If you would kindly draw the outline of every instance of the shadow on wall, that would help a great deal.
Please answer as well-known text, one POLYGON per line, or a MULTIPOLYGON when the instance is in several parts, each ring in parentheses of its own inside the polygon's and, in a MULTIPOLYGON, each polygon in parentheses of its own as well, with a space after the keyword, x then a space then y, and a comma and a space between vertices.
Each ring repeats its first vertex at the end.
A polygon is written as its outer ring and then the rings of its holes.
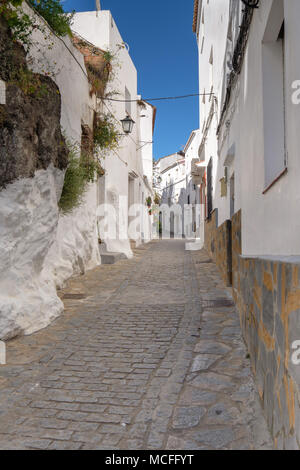
POLYGON ((170 205, 174 203, 175 188, 174 187, 174 180, 171 178, 169 182, 167 187, 163 189, 161 199, 161 203, 170 205))

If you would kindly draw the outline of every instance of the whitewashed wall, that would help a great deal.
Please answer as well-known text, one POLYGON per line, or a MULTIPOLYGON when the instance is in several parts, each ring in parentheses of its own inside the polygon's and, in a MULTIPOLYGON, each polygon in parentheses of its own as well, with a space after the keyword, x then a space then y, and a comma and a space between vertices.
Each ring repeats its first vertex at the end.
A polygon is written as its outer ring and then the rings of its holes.
POLYGON ((193 166, 193 162, 199 158, 198 152, 200 143, 201 135, 200 130, 196 130, 192 132, 184 149, 185 155, 186 191, 185 204, 189 204, 189 213, 188 218, 190 226, 187 230, 190 235, 193 231, 197 239, 201 239, 202 244, 204 241, 203 233, 205 213, 204 212, 205 208, 203 204, 201 207, 200 188, 200 179, 193 176, 192 172, 193 166))
MULTIPOLYGON (((33 179, 22 179, 10 185, 0 193, 1 238, 0 243, 0 264, 2 268, 0 276, 0 339, 7 339, 21 333, 29 334, 45 326, 63 311, 63 305, 56 292, 56 287, 61 287, 70 276, 81 273, 100 264, 98 243, 97 210, 98 204, 103 202, 114 203, 119 196, 128 196, 128 174, 134 171, 137 177, 134 181, 133 202, 143 202, 151 192, 143 180, 144 173, 150 178, 149 155, 139 153, 139 127, 140 118, 137 113, 137 105, 133 102, 130 115, 136 123, 131 137, 122 137, 120 149, 110 155, 105 161, 106 175, 96 184, 90 184, 82 205, 67 216, 60 214, 57 206, 63 186, 64 172, 50 167, 44 171, 37 171, 33 179)), ((47 40, 40 32, 36 31, 28 62, 33 71, 44 74, 48 72, 58 86, 62 98, 61 125, 67 139, 72 143, 81 143, 81 124, 92 125, 93 113, 99 104, 90 94, 83 57, 67 37, 59 39, 49 31, 47 40)), ((83 31, 78 27, 80 34, 100 48, 118 52, 118 66, 116 80, 110 85, 124 96, 126 84, 132 99, 137 99, 137 73, 115 24, 109 12, 101 12, 97 19, 95 11, 75 16, 75 26, 82 22, 83 31)), ((122 241, 107 240, 109 251, 119 251, 132 256, 128 237, 122 241)), ((107 105, 114 114, 122 132, 119 120, 125 117, 125 103, 107 105)), ((139 224, 139 243, 142 238, 142 229, 146 240, 151 239, 151 218, 147 217, 147 223, 139 224)), ((120 220, 128 222, 126 208, 119 213, 120 220)), ((30 14, 34 14, 25 3, 23 8, 30 14)))
MULTIPOLYGON (((292 83, 300 78, 300 63, 298 54, 300 6, 297 0, 284 0, 285 30, 285 87, 286 150, 288 158, 287 173, 283 176, 263 195, 266 188, 265 177, 265 148, 266 130, 264 124, 264 106, 265 94, 263 93, 262 44, 270 11, 272 6, 272 0, 264 0, 254 14, 245 60, 227 117, 227 132, 222 128, 223 141, 221 149, 221 162, 225 159, 229 148, 235 145, 234 170, 236 174, 236 209, 242 208, 242 247, 244 255, 297 255, 300 251, 300 227, 299 182, 300 172, 299 149, 300 106, 292 103, 292 83)), ((275 82, 270 76, 269 87, 275 86, 275 82)), ((274 142, 278 139, 275 131, 273 135, 274 142)))
MULTIPOLYGON (((224 168, 219 165, 218 149, 216 135, 221 108, 222 92, 222 88, 224 73, 225 50, 227 42, 227 38, 229 11, 230 2, 227 0, 220 0, 217 2, 199 2, 198 26, 197 34, 199 69, 199 94, 205 94, 213 92, 215 96, 200 96, 199 107, 200 105, 200 118, 199 127, 200 131, 199 144, 205 140, 204 149, 201 156, 206 166, 212 158, 213 209, 218 208, 220 225, 227 217, 227 206, 225 201, 221 197, 219 180, 224 176, 224 168), (212 107, 213 105, 213 116, 209 126, 208 125, 212 107), (208 127, 208 131, 205 135, 206 127, 208 127)), ((205 215, 203 211, 202 218, 202 224, 204 224, 205 215)))
POLYGON ((160 172, 161 182, 160 186, 161 204, 176 204, 181 197, 184 202, 186 199, 186 183, 185 162, 183 157, 178 155, 179 154, 175 154, 171 157, 166 157, 167 160, 161 158, 161 168, 160 172), (168 166, 165 165, 166 161, 168 162, 168 166))
POLYGON ((139 137, 140 142, 139 144, 141 157, 142 161, 143 173, 147 178, 151 185, 152 184, 153 174, 153 130, 154 108, 149 104, 144 102, 146 107, 146 108, 141 107, 138 109, 139 115, 139 130, 140 128, 139 137))
MULTIPOLYGON (((64 172, 50 167, 46 170, 37 171, 33 178, 18 180, 0 192, 1 239, 0 244, 0 338, 6 339, 21 333, 29 334, 45 326, 63 311, 63 305, 56 292, 56 286, 62 286, 65 280, 74 274, 82 272, 99 264, 98 241, 96 230, 96 206, 95 185, 91 185, 86 195, 86 203, 70 215, 64 216, 59 213, 57 204, 63 187, 64 172)), ((68 37, 64 38, 65 45, 49 31, 47 40, 38 30, 34 35, 34 45, 30 52, 31 58, 28 62, 33 70, 40 73, 50 73, 59 88, 62 99, 61 125, 67 139, 73 142, 81 142, 81 122, 91 124, 91 109, 96 105, 89 95, 89 86, 84 73, 85 69, 83 57, 72 45, 68 37), (53 42, 53 47, 48 48, 49 42, 53 42)), ((24 3, 24 9, 31 14, 31 10, 24 3)))
MULTIPOLYGON (((113 200, 116 208, 117 217, 126 224, 128 217, 125 211, 125 207, 118 207, 118 197, 127 198, 130 191, 132 195, 131 203, 145 205, 146 197, 152 194, 144 183, 144 175, 152 176, 149 166, 149 156, 152 152, 152 145, 146 151, 150 154, 145 156, 145 150, 139 149, 142 145, 141 140, 152 139, 147 129, 152 121, 152 113, 147 109, 147 118, 140 118, 141 111, 135 102, 130 103, 106 101, 102 111, 113 115, 121 133, 123 132, 120 122, 128 113, 135 122, 132 133, 128 136, 121 136, 119 149, 109 154, 105 160, 104 165, 106 173, 100 182, 105 184, 105 190, 102 194, 102 202, 110 204, 113 200), (132 189, 128 188, 129 175, 133 173, 137 176, 131 180, 132 189)), ((119 100, 125 100, 125 86, 129 92, 131 101, 140 98, 137 93, 137 73, 126 46, 109 11, 100 11, 97 17, 95 12, 77 13, 74 18, 72 29, 85 39, 102 49, 111 51, 115 56, 115 72, 113 80, 108 84, 108 91, 113 91, 119 93, 114 97, 119 100)), ((103 236, 108 251, 122 252, 127 256, 132 256, 132 252, 130 247, 129 238, 115 240, 109 236, 103 236)), ((141 244, 142 238, 148 241, 151 237, 151 223, 147 218, 147 223, 140 223, 138 231, 136 242, 141 244)), ((137 213, 137 219, 142 217, 137 213)))
POLYGON ((197 184, 194 188, 195 182, 192 175, 192 161, 199 158, 198 153, 200 142, 200 130, 196 130, 191 133, 192 140, 189 139, 184 150, 185 154, 185 162, 186 184, 186 199, 189 195, 190 202, 193 204, 197 204, 200 203, 199 192, 199 188, 197 184))
MULTIPOLYGON (((72 44, 70 38, 64 37, 63 42, 52 34, 54 45, 52 49, 48 49, 49 40, 45 41, 43 34, 37 31, 34 38, 36 44, 29 53, 34 59, 32 67, 37 73, 42 70, 49 71, 59 88, 62 100, 61 121, 61 126, 66 138, 72 144, 81 144, 81 124, 87 124, 92 128, 94 111, 97 107, 95 96, 90 98, 90 88, 87 78, 83 56, 72 44)), ((97 195, 96 184, 90 184, 84 198, 83 204, 68 215, 59 214, 57 236, 45 261, 48 270, 52 272, 57 286, 62 287, 65 280, 75 274, 83 273, 86 269, 90 269, 100 264, 100 258, 98 250, 98 239, 96 221, 97 195)))

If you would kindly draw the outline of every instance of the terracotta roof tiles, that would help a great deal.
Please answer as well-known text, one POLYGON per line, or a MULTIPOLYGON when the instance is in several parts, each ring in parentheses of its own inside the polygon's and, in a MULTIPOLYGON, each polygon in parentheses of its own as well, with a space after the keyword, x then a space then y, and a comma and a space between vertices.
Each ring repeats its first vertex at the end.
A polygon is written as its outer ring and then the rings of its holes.
POLYGON ((196 33, 197 24, 198 14, 199 0, 194 0, 194 7, 193 24, 193 32, 196 33))

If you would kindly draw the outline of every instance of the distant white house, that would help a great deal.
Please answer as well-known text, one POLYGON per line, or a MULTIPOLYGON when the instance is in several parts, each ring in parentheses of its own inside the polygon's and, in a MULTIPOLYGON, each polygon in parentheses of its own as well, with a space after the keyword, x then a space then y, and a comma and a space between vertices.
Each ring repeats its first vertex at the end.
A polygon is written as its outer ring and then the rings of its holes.
POLYGON ((156 169, 159 169, 160 181, 160 189, 161 203, 170 205, 179 203, 182 197, 185 192, 185 159, 183 154, 176 153, 162 158, 157 161, 156 165, 156 169))
POLYGON ((185 171, 186 175, 185 184, 185 214, 189 213, 188 219, 190 220, 190 226, 187 230, 188 236, 192 236, 200 239, 203 244, 204 242, 204 222, 203 224, 205 213, 205 192, 204 173, 205 173, 203 165, 199 162, 198 151, 200 139, 200 130, 193 130, 189 138, 184 149, 185 159, 185 171))
POLYGON ((184 233, 184 207, 186 199, 185 157, 183 152, 179 152, 161 158, 154 163, 154 186, 160 197, 160 211, 162 231, 164 236, 168 238, 169 236, 182 237, 184 233))

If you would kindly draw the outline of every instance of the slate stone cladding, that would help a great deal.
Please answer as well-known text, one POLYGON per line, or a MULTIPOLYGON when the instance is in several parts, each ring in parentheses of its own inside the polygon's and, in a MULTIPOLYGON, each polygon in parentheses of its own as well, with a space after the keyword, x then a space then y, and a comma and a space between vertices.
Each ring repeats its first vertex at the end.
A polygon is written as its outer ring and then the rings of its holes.
POLYGON ((233 294, 239 313, 242 332, 249 351, 251 362, 263 408, 276 448, 293 450, 300 448, 300 404, 299 400, 300 366, 292 362, 292 357, 295 352, 295 341, 300 341, 300 264, 284 261, 265 259, 261 257, 247 258, 242 256, 242 215, 240 210, 233 216, 232 220, 217 228, 216 212, 208 223, 205 231, 207 249, 219 268, 223 277, 232 270, 232 282, 233 294), (231 237, 231 261, 227 241, 229 232, 231 237))
POLYGON ((216 208, 212 213, 211 219, 206 222, 205 227, 205 247, 210 255, 216 263, 220 270, 222 278, 226 285, 229 286, 232 284, 232 256, 231 252, 232 248, 231 237, 231 221, 227 220, 218 228, 218 212, 216 208))

